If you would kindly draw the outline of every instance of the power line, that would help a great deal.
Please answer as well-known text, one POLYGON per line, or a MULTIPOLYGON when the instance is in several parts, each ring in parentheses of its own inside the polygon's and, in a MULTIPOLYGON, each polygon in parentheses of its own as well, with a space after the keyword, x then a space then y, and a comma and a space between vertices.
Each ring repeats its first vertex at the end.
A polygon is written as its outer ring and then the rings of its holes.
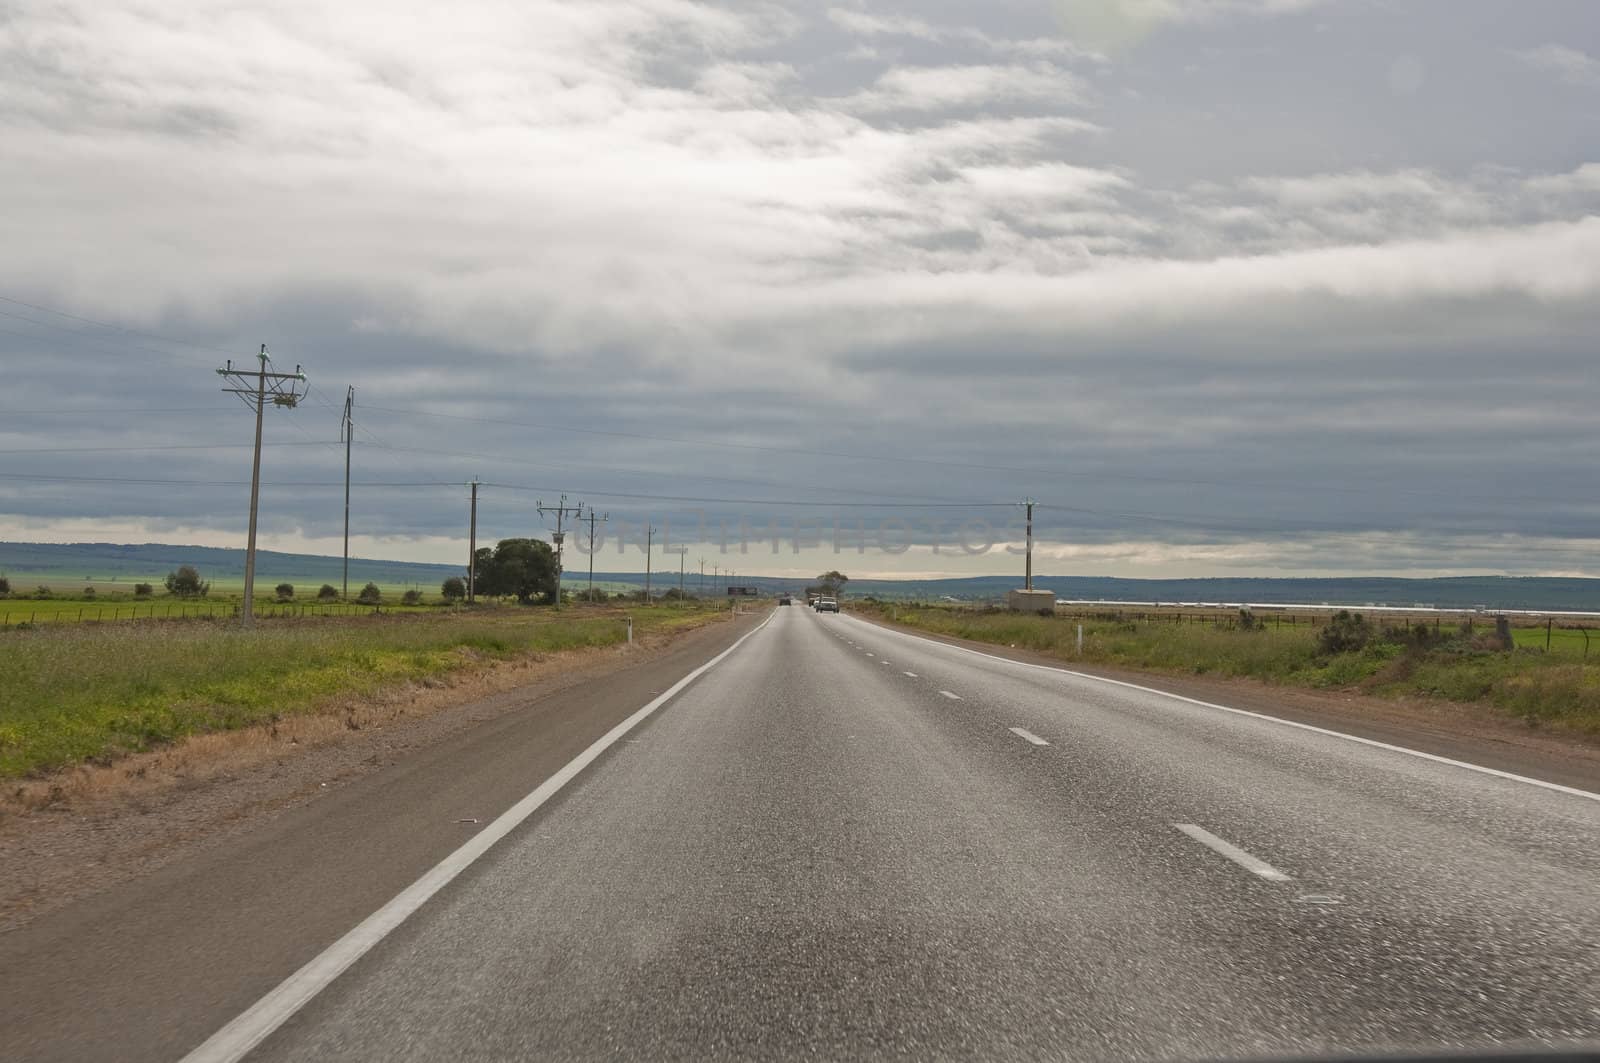
POLYGON ((159 342, 189 347, 199 350, 227 355, 235 353, 224 349, 175 338, 132 328, 62 311, 0 294, 0 301, 102 328, 154 340, 159 342))

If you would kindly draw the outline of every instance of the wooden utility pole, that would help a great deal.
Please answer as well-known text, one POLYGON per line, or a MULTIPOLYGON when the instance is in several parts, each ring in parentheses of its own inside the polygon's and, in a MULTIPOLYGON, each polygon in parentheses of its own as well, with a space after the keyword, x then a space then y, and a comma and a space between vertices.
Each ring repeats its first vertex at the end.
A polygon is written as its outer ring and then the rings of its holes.
POLYGON ((467 600, 469 605, 475 603, 476 523, 476 516, 479 482, 475 480, 470 483, 471 492, 469 544, 469 563, 467 587, 467 600))
POLYGON ((593 601, 594 562, 596 525, 608 522, 608 514, 597 516, 591 507, 586 518, 579 516, 580 521, 586 520, 589 525, 588 548, 588 584, 587 588, 589 599, 593 601))
POLYGON ((280 373, 271 371, 266 345, 262 343, 258 356, 258 367, 254 372, 232 368, 231 359, 216 373, 237 386, 222 390, 238 395, 256 415, 245 571, 244 599, 241 614, 242 626, 253 627, 254 586, 264 409, 269 397, 274 405, 285 408, 294 408, 304 393, 296 387, 307 379, 298 364, 294 373, 280 373))
POLYGON ((555 607, 559 610, 561 603, 561 590, 563 566, 564 530, 564 518, 567 513, 572 513, 578 521, 582 519, 582 503, 570 508, 566 506, 566 495, 563 493, 558 504, 552 507, 544 507, 541 502, 536 503, 537 510, 542 517, 548 512, 556 516, 556 527, 553 533, 556 558, 556 580, 555 607))
POLYGON ((349 525, 350 517, 350 493, 351 445, 353 437, 353 406, 354 388, 351 384, 348 388, 341 429, 346 443, 345 494, 344 500, 343 585, 342 597, 348 600, 349 525))
POLYGON ((1032 591, 1033 567, 1032 561, 1033 539, 1033 509, 1036 502, 1029 497, 1024 503, 1026 507, 1026 549, 1025 572, 1025 590, 1032 591))
POLYGON ((645 603, 649 604, 651 600, 651 556, 653 545, 653 534, 654 530, 652 525, 647 525, 646 572, 646 592, 645 603))

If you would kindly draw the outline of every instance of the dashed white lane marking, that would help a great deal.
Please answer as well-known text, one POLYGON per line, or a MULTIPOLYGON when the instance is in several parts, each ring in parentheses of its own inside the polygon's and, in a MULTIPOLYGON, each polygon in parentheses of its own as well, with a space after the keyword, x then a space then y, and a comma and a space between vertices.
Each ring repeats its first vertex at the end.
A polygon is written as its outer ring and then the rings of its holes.
POLYGON ((913 678, 917 678, 918 674, 910 671, 904 671, 903 674, 908 677, 913 678))
POLYGON ((418 879, 184 1057, 181 1063, 236 1063, 461 873, 527 819, 605 751, 697 679, 731 655, 767 625, 773 614, 722 652, 697 667, 617 725, 418 879))
POLYGON ((891 665, 891 662, 885 659, 880 659, 880 664, 885 665, 891 665))
POLYGON ((1277 882, 1292 881, 1291 876, 1277 869, 1242 849, 1193 824, 1174 824, 1176 828, 1190 837, 1262 878, 1277 882))
POLYGON ((963 700, 960 696, 948 690, 940 690, 939 692, 942 696, 954 700, 963 700))
POLYGON ((864 651, 866 656, 867 656, 871 657, 875 655, 869 651, 864 651))
POLYGON ((1010 731, 1019 737, 1032 744, 1038 746, 1048 746, 1050 743, 1046 740, 1038 736, 1023 728, 1014 726, 1009 728, 1010 731))
MULTIPOLYGON (((880 628, 889 634, 985 658, 1002 664, 1126 688, 1201 707, 1265 721, 1424 760, 1594 801, 1600 802, 1600 791, 1590 791, 1483 766, 1380 741, 1261 713, 1205 701, 1142 685, 1063 668, 1018 661, 894 629, 880 628)), ((860 623, 868 622, 853 618, 860 623)))

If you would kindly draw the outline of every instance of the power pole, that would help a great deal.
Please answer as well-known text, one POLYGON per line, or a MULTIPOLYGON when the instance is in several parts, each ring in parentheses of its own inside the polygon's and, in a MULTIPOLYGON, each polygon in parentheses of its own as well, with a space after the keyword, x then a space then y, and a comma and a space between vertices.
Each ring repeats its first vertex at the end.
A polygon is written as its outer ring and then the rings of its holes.
POLYGON ((705 569, 705 560, 702 556, 699 560, 700 575, 699 573, 699 595, 703 598, 705 589, 704 579, 705 569))
POLYGON ((351 446, 353 438, 353 408, 354 388, 352 384, 348 388, 341 429, 346 446, 344 517, 343 597, 348 600, 349 523, 350 515, 350 492, 351 446))
POLYGON ((649 604, 651 600, 651 553, 653 545, 653 526, 647 525, 646 573, 646 594, 645 603, 649 604))
POLYGON ((680 580, 679 584, 680 600, 684 598, 685 560, 688 550, 688 546, 681 546, 676 549, 664 549, 664 553, 676 553, 680 558, 680 580))
MULTIPOLYGON (((597 516, 591 507, 586 518, 589 525, 588 548, 588 594, 591 601, 593 601, 593 584, 594 570, 595 536, 596 525, 607 523, 609 514, 597 516)), ((580 520, 586 519, 581 517, 580 520)))
POLYGON ((469 546, 469 563, 467 587, 467 600, 469 605, 475 603, 476 520, 479 481, 475 480, 470 483, 471 492, 469 546))
POLYGON ((1024 501, 1026 508, 1026 549, 1025 572, 1025 590, 1031 591, 1033 570, 1032 560, 1033 538, 1033 509, 1036 501, 1029 498, 1024 501))
POLYGON ((256 371, 234 370, 230 361, 215 372, 237 387, 224 387, 223 391, 238 395, 256 414, 254 449, 248 529, 244 597, 241 615, 243 627, 253 627, 253 586, 254 582, 264 409, 269 395, 273 404, 285 408, 294 408, 305 392, 296 388, 307 379, 298 364, 294 373, 280 373, 271 371, 266 345, 262 344, 258 355, 259 363, 256 371))
POLYGON ((567 513, 571 513, 581 521, 582 506, 581 502, 575 507, 566 507, 566 495, 563 493, 558 504, 552 507, 543 506, 542 501, 536 503, 536 508, 541 517, 552 512, 556 518, 556 528, 553 534, 556 557, 556 585, 555 606, 559 610, 561 602, 562 565, 564 538, 564 518, 567 513))

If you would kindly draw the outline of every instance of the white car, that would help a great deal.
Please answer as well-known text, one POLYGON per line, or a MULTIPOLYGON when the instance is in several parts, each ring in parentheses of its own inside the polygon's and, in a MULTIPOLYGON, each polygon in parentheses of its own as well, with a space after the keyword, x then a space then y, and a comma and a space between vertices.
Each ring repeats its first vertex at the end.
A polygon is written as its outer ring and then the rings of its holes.
POLYGON ((816 606, 816 611, 820 612, 832 612, 837 613, 840 611, 838 601, 834 598, 825 596, 818 599, 816 606))

